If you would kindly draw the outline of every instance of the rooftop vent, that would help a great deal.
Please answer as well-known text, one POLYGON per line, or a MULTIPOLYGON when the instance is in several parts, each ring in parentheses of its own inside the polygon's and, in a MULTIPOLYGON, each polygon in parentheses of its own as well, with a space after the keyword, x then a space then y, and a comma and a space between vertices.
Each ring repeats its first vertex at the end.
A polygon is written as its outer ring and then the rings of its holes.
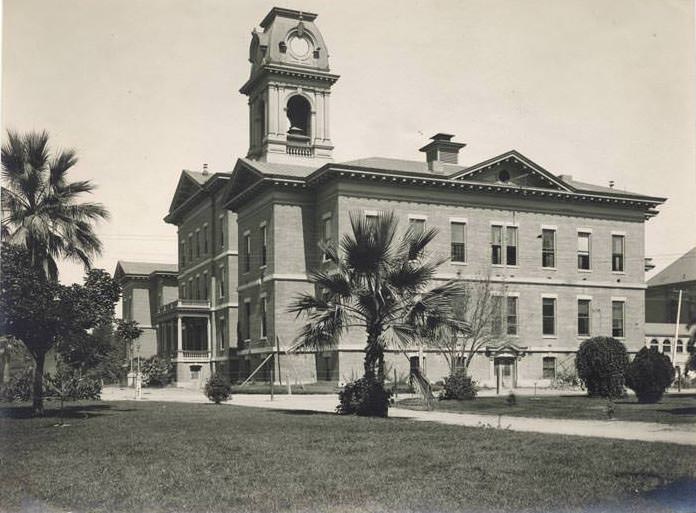
POLYGON ((203 166, 202 174, 204 175, 208 175, 208 164, 206 163, 204 163, 203 166))
POLYGON ((438 133, 431 137, 431 142, 419 149, 419 151, 425 152, 429 170, 436 173, 442 173, 444 169, 443 164, 458 164, 458 154, 460 149, 467 145, 463 143, 458 143, 451 140, 455 135, 443 133, 438 133))

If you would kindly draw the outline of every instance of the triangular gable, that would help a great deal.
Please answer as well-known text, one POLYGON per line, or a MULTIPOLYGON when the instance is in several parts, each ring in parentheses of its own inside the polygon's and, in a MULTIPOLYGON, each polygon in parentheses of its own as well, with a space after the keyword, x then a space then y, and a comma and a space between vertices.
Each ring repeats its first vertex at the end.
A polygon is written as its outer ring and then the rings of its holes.
POLYGON ((516 151, 513 150, 451 175, 449 179, 476 182, 503 184, 521 187, 538 188, 574 192, 574 188, 561 179, 516 151))
POLYGON ((225 203, 235 197, 254 184, 263 179, 263 174, 240 159, 239 159, 236 164, 232 174, 225 199, 225 203))
POLYGON ((202 189, 202 185, 185 171, 182 171, 171 203, 169 209, 170 214, 176 210, 180 206, 194 194, 202 189))

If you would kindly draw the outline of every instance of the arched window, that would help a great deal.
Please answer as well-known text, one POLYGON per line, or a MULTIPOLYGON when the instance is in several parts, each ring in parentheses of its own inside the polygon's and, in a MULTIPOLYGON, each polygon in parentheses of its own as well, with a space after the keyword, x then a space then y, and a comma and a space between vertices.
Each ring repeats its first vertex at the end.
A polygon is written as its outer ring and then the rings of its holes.
POLYGON ((288 100, 287 107, 287 115, 290 125, 288 132, 288 135, 306 137, 310 137, 310 127, 311 107, 308 100, 302 96, 298 95, 294 95, 288 100))
POLYGON ((653 348, 659 351, 659 341, 656 339, 652 339, 650 343, 650 348, 653 349, 653 348))
POLYGON ((676 343, 676 352, 679 353, 683 353, 684 351, 684 347, 683 340, 679 339, 678 339, 676 343))
POLYGON ((662 348, 662 352, 666 354, 670 354, 671 352, 671 341, 668 339, 664 339, 663 342, 662 348))

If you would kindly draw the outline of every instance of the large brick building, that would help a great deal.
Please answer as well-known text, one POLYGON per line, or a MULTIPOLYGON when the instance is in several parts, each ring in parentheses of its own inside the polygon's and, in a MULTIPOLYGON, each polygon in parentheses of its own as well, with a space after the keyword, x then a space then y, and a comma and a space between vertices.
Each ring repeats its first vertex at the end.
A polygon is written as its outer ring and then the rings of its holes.
MULTIPOLYGON (((156 316, 162 348, 176 357, 179 383, 200 379, 215 367, 226 369, 234 380, 244 377, 272 352, 280 350, 281 379, 346 381, 362 372, 364 335, 355 332, 344 338, 334 351, 284 354, 296 336, 301 322, 286 310, 296 293, 314 290, 306 274, 325 264, 318 241, 337 238, 349 229, 349 212, 369 216, 381 211, 394 211, 403 228, 414 222, 440 229, 432 246, 433 253, 450 257, 436 278, 471 280, 490 275, 492 282, 505 285, 504 337, 482 349, 469 364, 474 377, 484 384, 511 387, 548 383, 563 366, 570 366, 579 343, 591 335, 615 335, 634 352, 644 344, 644 224, 663 199, 583 183, 565 175, 557 176, 514 150, 474 165, 459 165, 459 153, 466 145, 452 141, 453 135, 437 134, 422 148, 424 160, 412 161, 375 157, 334 164, 331 157, 329 102, 331 87, 340 77, 329 72, 327 47, 311 14, 275 7, 261 22, 262 31, 253 31, 250 51, 251 75, 240 91, 249 97, 249 152, 237 161, 232 173, 182 172, 166 221, 179 227, 179 299, 161 308, 156 316)), ((389 353, 387 363, 403 375, 416 360, 433 382, 448 374, 443 356, 426 346, 421 352, 389 353)))

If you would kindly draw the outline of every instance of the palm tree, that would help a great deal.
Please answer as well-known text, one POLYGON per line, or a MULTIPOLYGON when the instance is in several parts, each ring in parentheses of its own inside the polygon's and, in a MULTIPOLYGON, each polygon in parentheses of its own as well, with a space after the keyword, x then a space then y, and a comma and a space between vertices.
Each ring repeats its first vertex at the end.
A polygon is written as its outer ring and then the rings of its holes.
POLYGON ((78 203, 77 198, 84 193, 91 193, 96 187, 89 181, 67 182, 67 172, 78 162, 74 150, 61 151, 52 156, 48 144, 49 135, 44 131, 40 133, 33 132, 21 135, 8 130, 7 140, 2 147, 2 239, 7 243, 24 247, 28 250, 32 265, 41 269, 48 278, 54 280, 58 278, 57 260, 64 259, 82 262, 88 269, 91 265, 93 257, 100 254, 102 246, 93 229, 93 222, 108 218, 108 212, 102 204, 89 202, 78 203))
POLYGON ((302 294, 295 298, 289 311, 307 317, 307 322, 302 328, 293 349, 305 348, 315 350, 324 350, 335 347, 341 336, 354 329, 365 330, 366 336, 364 371, 366 378, 384 382, 384 350, 412 348, 422 334, 442 330, 452 333, 466 332, 467 324, 456 317, 454 305, 467 292, 461 281, 452 281, 431 287, 436 270, 444 260, 429 259, 424 250, 437 234, 437 229, 408 229, 402 237, 398 238, 398 222, 393 213, 381 213, 371 221, 356 213, 350 213, 351 233, 344 235, 339 244, 321 244, 329 269, 310 272, 310 280, 315 286, 317 294, 302 294))

